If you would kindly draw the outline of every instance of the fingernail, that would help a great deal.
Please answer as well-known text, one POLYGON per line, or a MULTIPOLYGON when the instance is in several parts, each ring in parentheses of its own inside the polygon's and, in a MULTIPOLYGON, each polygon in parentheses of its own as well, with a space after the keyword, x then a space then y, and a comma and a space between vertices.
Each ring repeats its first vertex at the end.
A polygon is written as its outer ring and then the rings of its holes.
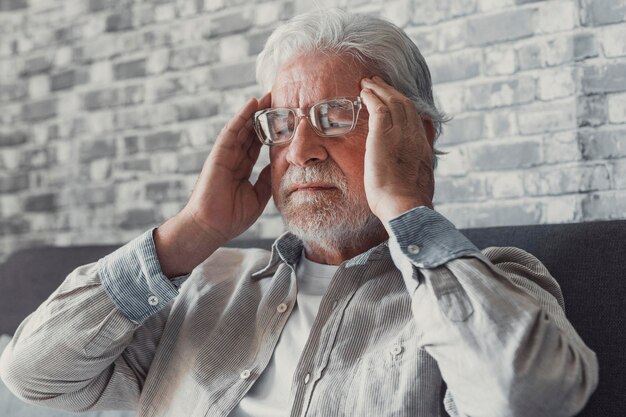
POLYGON ((384 82, 384 80, 380 77, 376 75, 376 76, 373 77, 373 81, 374 80, 378 82, 384 82))

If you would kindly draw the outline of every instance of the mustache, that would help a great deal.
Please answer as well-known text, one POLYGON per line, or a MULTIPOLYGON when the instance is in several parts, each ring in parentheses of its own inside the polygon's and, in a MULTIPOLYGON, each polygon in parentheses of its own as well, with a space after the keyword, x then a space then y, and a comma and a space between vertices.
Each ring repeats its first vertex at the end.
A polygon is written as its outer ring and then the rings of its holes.
POLYGON ((282 177, 280 187, 280 194, 285 197, 289 191, 290 187, 294 184, 299 183, 320 182, 330 184, 336 187, 345 194, 347 191, 347 181, 345 175, 337 165, 333 162, 324 162, 305 167, 290 166, 282 177))

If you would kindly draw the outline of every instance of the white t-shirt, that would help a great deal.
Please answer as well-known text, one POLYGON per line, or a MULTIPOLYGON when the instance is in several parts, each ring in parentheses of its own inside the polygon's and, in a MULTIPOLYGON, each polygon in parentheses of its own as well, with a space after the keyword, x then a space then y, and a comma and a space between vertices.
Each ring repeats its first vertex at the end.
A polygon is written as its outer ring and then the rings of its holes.
POLYGON ((339 266, 320 264, 306 259, 303 251, 296 268, 297 296, 295 305, 279 339, 271 359, 266 368, 240 402, 230 413, 228 417, 274 417, 287 416, 289 397, 293 376, 319 308, 322 297, 339 266))

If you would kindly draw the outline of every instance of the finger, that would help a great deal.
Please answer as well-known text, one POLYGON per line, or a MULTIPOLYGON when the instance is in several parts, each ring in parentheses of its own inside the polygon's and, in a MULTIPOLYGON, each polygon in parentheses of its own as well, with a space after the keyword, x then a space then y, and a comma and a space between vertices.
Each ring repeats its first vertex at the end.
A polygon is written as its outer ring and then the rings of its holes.
POLYGON ((264 109, 270 107, 271 103, 271 92, 272 91, 268 92, 258 101, 258 110, 264 109))
POLYGON ((368 88, 364 88, 361 92, 361 98, 366 107, 369 114, 368 123, 369 132, 375 136, 380 136, 392 129, 393 125, 389 108, 383 103, 381 99, 368 88))
POLYGON ((415 114, 415 108, 411 101, 408 98, 391 86, 383 81, 381 77, 376 76, 371 79, 364 79, 362 83, 364 85, 371 89, 390 109, 394 126, 405 129, 410 115, 415 114))
MULTIPOLYGON (((238 133, 238 137, 236 143, 240 144, 245 151, 256 141, 249 140, 257 137, 256 132, 255 132, 252 119, 249 119, 241 129, 238 133)), ((258 139, 256 142, 260 142, 258 139)))
POLYGON ((271 189, 271 165, 267 164, 263 169, 259 175, 253 187, 254 190, 257 196, 257 200, 259 201, 259 205, 264 208, 269 200, 272 194, 271 189))
POLYGON ((252 172, 253 168, 257 161, 262 147, 262 142, 256 140, 251 142, 251 146, 246 150, 246 156, 247 156, 241 165, 241 167, 244 171, 243 175, 247 178, 249 178, 252 172))
MULTIPOLYGON (((239 135, 249 135, 260 140, 254 141, 247 141, 248 137, 240 137, 238 142, 244 144, 248 144, 248 150, 250 146, 256 146, 255 142, 262 143, 255 130, 254 126, 253 115, 246 123, 245 128, 246 126, 246 131, 240 131, 239 135)), ((259 110, 264 109, 269 107, 271 103, 271 92, 267 92, 258 102, 257 109, 253 113, 259 110)))

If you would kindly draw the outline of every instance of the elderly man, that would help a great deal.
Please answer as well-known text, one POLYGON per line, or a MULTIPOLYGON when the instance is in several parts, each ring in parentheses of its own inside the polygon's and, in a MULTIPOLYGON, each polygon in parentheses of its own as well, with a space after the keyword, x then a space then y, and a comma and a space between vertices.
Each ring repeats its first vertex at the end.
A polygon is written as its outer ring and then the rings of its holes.
POLYGON ((74 270, 44 304, 22 323, 2 358, 2 379, 23 400, 46 406, 78 411, 102 409, 136 409, 139 416, 397 416, 549 417, 572 416, 582 409, 598 382, 597 356, 582 341, 564 315, 560 288, 538 259, 518 248, 490 248, 480 251, 432 207, 435 141, 445 117, 434 106, 429 71, 418 49, 399 28, 380 19, 333 10, 300 15, 274 32, 258 59, 257 76, 271 91, 259 100, 250 99, 220 133, 183 211, 160 226, 149 230, 109 256, 74 270), (244 232, 259 216, 272 196, 289 231, 277 239, 271 250, 223 248, 224 243, 244 232), (271 162, 252 185, 250 177, 263 144, 268 145, 271 162))

